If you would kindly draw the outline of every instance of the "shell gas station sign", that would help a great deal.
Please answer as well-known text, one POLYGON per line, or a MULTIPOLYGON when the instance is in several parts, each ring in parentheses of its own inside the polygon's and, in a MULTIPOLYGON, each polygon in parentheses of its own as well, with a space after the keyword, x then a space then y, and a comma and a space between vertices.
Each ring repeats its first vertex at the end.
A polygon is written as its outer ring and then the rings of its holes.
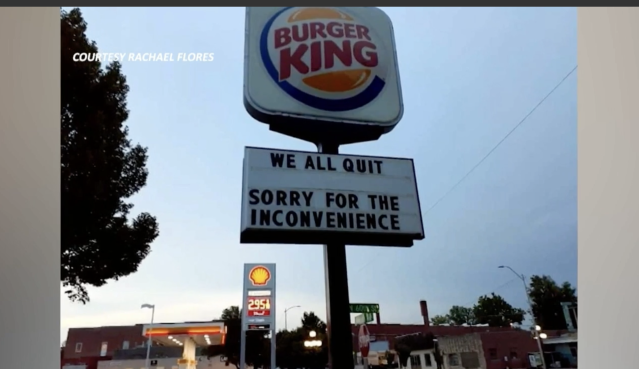
POLYGON ((275 329, 275 264, 244 264, 244 271, 243 307, 242 312, 242 326, 245 331, 254 330, 260 330, 269 331, 275 329))
POLYGON ((251 282, 252 286, 266 286, 271 278, 271 274, 269 269, 264 266, 260 265, 252 268, 248 274, 248 277, 251 282))
POLYGON ((275 272, 275 264, 244 264, 243 281, 241 337, 240 368, 244 367, 246 352, 246 336, 248 331, 260 331, 267 332, 271 340, 271 367, 275 368, 275 349, 276 345, 275 340, 275 317, 276 308, 275 299, 276 295, 275 272))
MULTIPOLYGON (((273 292, 271 289, 250 289, 246 291, 245 306, 246 315, 249 319, 257 319, 257 317, 271 317, 271 311, 273 292)), ((259 264, 251 269, 248 274, 248 278, 251 283, 252 287, 266 287, 271 279, 271 272, 269 268, 259 264)), ((255 328, 251 330, 256 330, 255 328)))

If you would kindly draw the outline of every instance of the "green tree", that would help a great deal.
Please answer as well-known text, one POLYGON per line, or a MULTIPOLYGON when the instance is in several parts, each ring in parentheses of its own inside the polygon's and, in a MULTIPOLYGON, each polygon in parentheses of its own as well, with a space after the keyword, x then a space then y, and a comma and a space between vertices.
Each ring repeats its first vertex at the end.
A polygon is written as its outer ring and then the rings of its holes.
POLYGON ((431 325, 436 326, 450 324, 451 320, 449 316, 447 315, 436 315, 432 317, 431 317, 430 321, 431 325))
POLYGON ((535 317, 536 323, 541 326, 543 330, 553 330, 566 329, 567 327, 561 304, 563 302, 577 303, 576 289, 572 287, 568 281, 559 286, 551 277, 534 275, 530 279, 529 292, 532 303, 532 312, 535 317))
POLYGON ((312 312, 304 312, 301 321, 301 326, 291 331, 279 331, 276 336, 276 363, 279 368, 304 368, 315 369, 324 368, 328 362, 328 349, 326 339, 326 323, 324 322, 312 312), (319 348, 309 348, 304 346, 304 341, 312 339, 322 341, 323 345, 319 348), (310 331, 316 332, 316 337, 310 338, 310 331))
POLYGON ((146 185, 148 173, 146 166, 147 158, 147 149, 139 145, 133 145, 128 138, 128 127, 124 125, 129 113, 126 100, 129 89, 119 63, 114 62, 102 69, 99 62, 73 62, 72 55, 79 52, 98 53, 97 45, 88 39, 85 33, 88 26, 78 8, 69 12, 61 11, 61 280, 69 299, 85 303, 90 301, 86 286, 103 286, 110 280, 116 280, 136 272, 140 264, 151 251, 151 244, 159 235, 158 224, 155 217, 143 212, 134 217, 130 214, 133 206, 128 200, 146 185))
MULTIPOLYGON (((200 352, 199 355, 206 356, 209 360, 212 356, 213 357, 226 354, 225 347, 224 345, 211 345, 207 347, 203 347, 200 352)), ((229 363, 230 362, 226 362, 227 367, 229 363)))
MULTIPOLYGON (((227 331, 224 346, 212 345, 202 350, 201 354, 207 356, 208 358, 222 354, 227 357, 226 365, 231 364, 239 368, 241 341, 241 316, 242 310, 237 306, 230 306, 224 309, 219 320, 223 320, 227 331)), ((264 360, 264 347, 266 344, 263 331, 248 331, 246 334, 246 355, 245 360, 247 365, 255 366, 255 364, 262 365, 264 360)))
POLYGON ((231 306, 229 307, 224 309, 220 317, 220 320, 226 321, 233 320, 241 320, 241 315, 242 309, 239 308, 239 306, 231 306))
POLYGON ((448 316, 452 322, 456 325, 465 325, 463 324, 471 325, 475 325, 476 323, 473 308, 466 307, 460 306, 454 305, 456 306, 452 306, 448 314, 448 316))
POLYGON ((302 327, 308 331, 314 330, 319 334, 325 334, 326 330, 326 325, 320 318, 316 316, 314 312, 304 312, 301 321, 302 327))
POLYGON ((304 347, 303 363, 302 367, 312 368, 325 368, 328 363, 328 349, 326 337, 327 326, 325 322, 323 321, 311 311, 312 312, 304 312, 301 319, 302 326, 299 330, 303 332, 303 340, 311 339, 310 335, 310 331, 315 331, 317 336, 312 339, 322 341, 323 345, 319 348, 305 348, 302 341, 302 347, 304 347))
POLYGON ((299 328, 292 331, 279 331, 276 335, 276 366, 282 368, 300 368, 304 367, 306 350, 303 343, 305 339, 303 330, 299 328))
POLYGON ((487 324, 491 327, 508 327, 512 324, 521 324, 524 318, 524 312, 522 309, 514 308, 500 296, 493 293, 489 296, 487 295, 479 297, 477 304, 474 306, 473 311, 477 324, 487 324))

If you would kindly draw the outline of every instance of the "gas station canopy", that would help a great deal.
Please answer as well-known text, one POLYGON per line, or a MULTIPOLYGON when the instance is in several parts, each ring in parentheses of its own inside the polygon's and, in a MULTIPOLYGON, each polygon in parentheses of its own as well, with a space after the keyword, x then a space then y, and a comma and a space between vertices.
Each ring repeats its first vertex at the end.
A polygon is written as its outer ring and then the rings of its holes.
POLYGON ((183 346, 185 341, 190 337, 196 342, 197 346, 204 347, 211 345, 220 345, 224 344, 225 334, 226 333, 224 322, 219 321, 207 322, 183 323, 163 323, 143 325, 143 334, 146 338, 150 336, 153 341, 164 346, 183 346))

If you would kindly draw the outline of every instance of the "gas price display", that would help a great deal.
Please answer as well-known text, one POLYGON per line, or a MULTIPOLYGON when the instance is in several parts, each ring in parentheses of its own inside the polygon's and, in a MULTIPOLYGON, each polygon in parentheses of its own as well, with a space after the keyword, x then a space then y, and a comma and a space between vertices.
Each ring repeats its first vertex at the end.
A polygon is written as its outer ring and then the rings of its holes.
POLYGON ((247 306, 248 316, 270 316, 270 312, 271 306, 270 301, 270 297, 254 296, 249 296, 247 302, 248 302, 247 306))

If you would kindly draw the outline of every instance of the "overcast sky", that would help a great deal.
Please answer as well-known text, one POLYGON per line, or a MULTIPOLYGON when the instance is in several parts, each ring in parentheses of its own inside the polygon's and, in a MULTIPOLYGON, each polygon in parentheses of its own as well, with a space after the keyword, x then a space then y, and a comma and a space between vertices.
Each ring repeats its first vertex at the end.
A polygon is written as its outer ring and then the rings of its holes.
MULTIPOLYGON (((561 282, 577 283, 577 212, 576 73, 572 74, 551 96, 470 175, 431 210, 427 211, 494 147, 515 126, 576 66, 576 8, 384 8, 394 22, 406 114, 395 130, 377 142, 343 147, 344 153, 414 158, 427 238, 408 249, 351 247, 347 250, 351 301, 380 303, 382 323, 420 323, 419 299, 427 299, 431 316, 445 313, 451 305, 471 305, 479 296, 494 291, 519 308, 527 304, 522 285, 511 272, 496 267, 505 263, 525 275, 546 274, 561 282)), ((171 322, 216 319, 227 305, 241 305, 242 265, 246 262, 277 262, 278 328, 283 328, 284 306, 303 305, 289 312, 289 326, 297 324, 304 310, 326 317, 322 246, 239 245, 241 171, 244 145, 314 151, 312 145, 270 132, 247 114, 242 103, 244 8, 83 8, 89 38, 96 41, 100 52, 214 52, 214 62, 123 62, 123 70, 130 86, 128 123, 131 139, 149 148, 149 184, 133 199, 136 212, 147 211, 158 217, 161 234, 137 273, 90 292, 90 304, 70 303, 61 292, 61 340, 65 340, 67 328, 145 323, 150 319, 149 311, 139 309, 142 303, 156 303, 156 321, 171 322)))

